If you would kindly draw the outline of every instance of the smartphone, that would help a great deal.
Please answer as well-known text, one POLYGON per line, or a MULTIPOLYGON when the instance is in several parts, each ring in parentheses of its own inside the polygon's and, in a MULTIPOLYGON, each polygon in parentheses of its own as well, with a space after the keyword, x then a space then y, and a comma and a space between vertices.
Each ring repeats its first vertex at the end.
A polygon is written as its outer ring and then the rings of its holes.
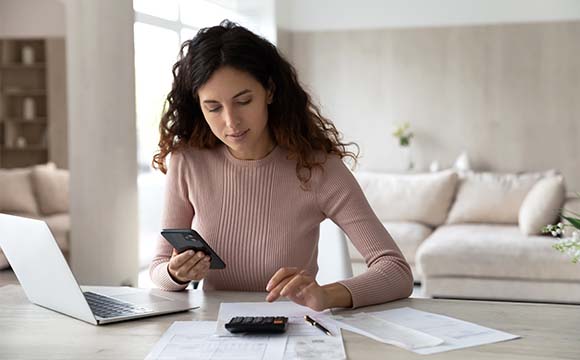
POLYGON ((201 251, 210 257, 210 269, 221 269, 225 268, 225 264, 221 258, 217 254, 207 243, 201 236, 201 235, 194 230, 190 229, 165 229, 161 231, 162 236, 175 248, 178 253, 188 250, 201 251))

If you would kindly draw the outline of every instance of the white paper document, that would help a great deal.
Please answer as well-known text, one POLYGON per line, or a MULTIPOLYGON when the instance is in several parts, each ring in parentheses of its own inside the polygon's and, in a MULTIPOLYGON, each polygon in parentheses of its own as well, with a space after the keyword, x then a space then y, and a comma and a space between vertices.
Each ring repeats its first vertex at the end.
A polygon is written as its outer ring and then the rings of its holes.
POLYGON ((242 338, 227 338, 215 336, 216 321, 176 321, 168 329, 147 356, 146 360, 224 360, 268 360, 283 359, 287 338, 283 336, 246 336, 242 338))
POLYGON ((343 343, 342 335, 339 328, 335 326, 328 316, 332 314, 328 311, 318 313, 310 309, 288 301, 279 301, 271 303, 266 302, 242 303, 221 303, 216 331, 217 336, 227 338, 245 336, 232 334, 227 331, 224 326, 231 318, 238 316, 284 316, 289 318, 287 328, 284 335, 287 339, 283 360, 306 359, 318 359, 322 360, 347 359, 343 343), (304 315, 308 315, 322 323, 331 332, 332 336, 327 335, 317 328, 312 326, 305 322, 304 315))
MULTIPOLYGON (((417 310, 407 307, 377 312, 373 312, 366 314, 375 318, 383 320, 387 322, 420 332, 442 340, 444 341, 438 345, 409 348, 411 351, 421 354, 429 354, 508 340, 519 338, 519 336, 485 327, 472 323, 441 315, 417 310)), ((355 329, 351 324, 346 329, 360 333, 364 335, 375 327, 376 323, 371 326, 367 326, 364 322, 359 322, 355 329)), ((338 316, 336 320, 341 320, 338 316)), ((389 339, 389 334, 385 339, 389 339)))
POLYGON ((397 324, 363 312, 350 315, 338 316, 334 316, 334 319, 339 322, 340 326, 347 330, 352 331, 384 343, 390 344, 404 348, 408 350, 413 350, 426 347, 432 347, 443 343, 443 339, 403 326, 397 324))
POLYGON ((293 335, 288 337, 283 360, 303 360, 312 359, 335 360, 346 359, 346 357, 342 341, 342 337, 335 336, 319 335, 301 336, 293 335))

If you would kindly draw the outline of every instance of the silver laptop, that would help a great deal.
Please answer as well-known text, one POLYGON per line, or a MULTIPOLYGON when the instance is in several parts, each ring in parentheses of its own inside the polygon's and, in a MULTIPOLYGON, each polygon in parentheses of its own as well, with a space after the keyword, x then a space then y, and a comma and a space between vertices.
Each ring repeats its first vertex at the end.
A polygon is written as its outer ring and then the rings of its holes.
POLYGON ((140 289, 128 287, 82 287, 82 291, 75 278, 45 221, 0 214, 0 245, 14 272, 30 301, 35 304, 95 325, 103 324, 194 309, 194 305, 187 292, 168 292, 156 289, 140 289))

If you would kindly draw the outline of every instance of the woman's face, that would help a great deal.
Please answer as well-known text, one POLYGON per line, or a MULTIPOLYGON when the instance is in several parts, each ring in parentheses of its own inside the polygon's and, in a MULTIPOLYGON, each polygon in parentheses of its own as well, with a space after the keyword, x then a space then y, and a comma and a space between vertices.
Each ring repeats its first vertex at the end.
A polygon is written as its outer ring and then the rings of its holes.
POLYGON ((198 91, 200 105, 204 116, 214 135, 227 145, 232 155, 240 159, 259 159, 264 157, 272 150, 274 143, 269 133, 267 125, 268 119, 268 111, 267 106, 272 100, 272 91, 266 89, 249 73, 226 66, 216 70, 210 78, 198 91))

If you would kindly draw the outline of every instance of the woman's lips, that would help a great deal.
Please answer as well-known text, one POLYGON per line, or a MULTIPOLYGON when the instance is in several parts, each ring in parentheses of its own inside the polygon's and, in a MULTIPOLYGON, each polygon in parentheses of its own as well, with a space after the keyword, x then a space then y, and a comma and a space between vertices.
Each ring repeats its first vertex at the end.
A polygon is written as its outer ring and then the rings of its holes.
POLYGON ((240 138, 244 136, 249 130, 248 128, 247 130, 240 132, 239 132, 232 134, 226 135, 229 137, 236 138, 240 138))

